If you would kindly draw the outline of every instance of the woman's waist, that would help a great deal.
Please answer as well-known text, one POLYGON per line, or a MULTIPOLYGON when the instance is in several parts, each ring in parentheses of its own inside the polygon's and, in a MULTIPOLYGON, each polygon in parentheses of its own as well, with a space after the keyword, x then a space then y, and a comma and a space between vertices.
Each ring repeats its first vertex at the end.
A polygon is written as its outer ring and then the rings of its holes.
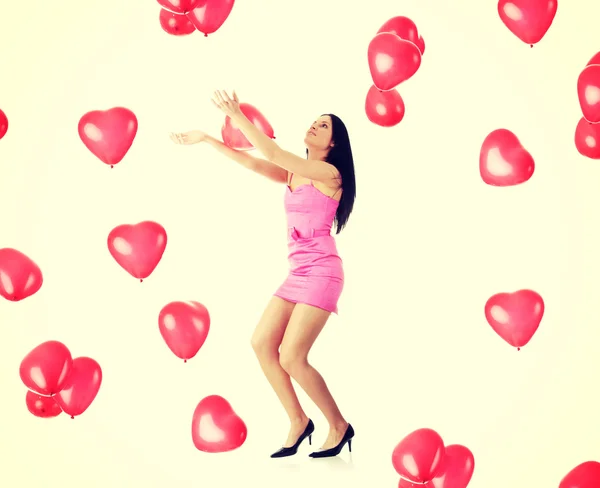
POLYGON ((316 227, 312 226, 306 226, 300 225, 296 226, 290 225, 288 228, 288 240, 292 240, 294 241, 311 239, 318 238, 329 237, 334 240, 334 238, 331 234, 331 227, 327 226, 316 227))

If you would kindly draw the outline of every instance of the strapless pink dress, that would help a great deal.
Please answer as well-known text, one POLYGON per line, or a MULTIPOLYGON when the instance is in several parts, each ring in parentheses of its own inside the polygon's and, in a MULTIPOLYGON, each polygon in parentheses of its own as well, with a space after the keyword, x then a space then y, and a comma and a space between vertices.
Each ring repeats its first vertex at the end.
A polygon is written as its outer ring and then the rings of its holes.
POLYGON ((312 183, 297 186, 293 192, 288 184, 286 188, 284 202, 288 227, 288 258, 290 269, 287 278, 273 295, 294 303, 304 303, 337 314, 338 310, 337 304, 344 286, 344 274, 342 261, 338 253, 334 237, 331 232, 339 202, 318 190, 312 183))

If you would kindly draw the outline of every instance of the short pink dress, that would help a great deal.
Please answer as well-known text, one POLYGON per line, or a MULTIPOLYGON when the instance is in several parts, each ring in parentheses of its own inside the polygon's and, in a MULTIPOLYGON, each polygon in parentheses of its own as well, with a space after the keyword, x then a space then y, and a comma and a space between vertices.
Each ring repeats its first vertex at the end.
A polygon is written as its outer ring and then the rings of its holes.
POLYGON ((342 261, 338 253, 334 237, 331 232, 339 202, 321 192, 312 183, 300 185, 291 191, 291 177, 286 189, 284 203, 288 227, 288 258, 290 269, 287 278, 273 295, 294 303, 304 303, 337 314, 338 310, 337 304, 344 286, 344 274, 342 261))

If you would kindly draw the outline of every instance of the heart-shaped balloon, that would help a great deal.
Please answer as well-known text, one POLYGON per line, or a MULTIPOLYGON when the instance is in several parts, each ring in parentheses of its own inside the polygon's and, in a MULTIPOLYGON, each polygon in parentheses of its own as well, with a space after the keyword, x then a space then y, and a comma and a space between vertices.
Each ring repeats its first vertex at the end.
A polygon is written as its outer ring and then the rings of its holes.
POLYGON ((63 412, 53 397, 40 396, 32 391, 27 391, 26 396, 26 406, 30 413, 39 418, 51 418, 56 417, 63 412))
MULTIPOLYGON (((226 117, 221 132, 223 141, 228 147, 240 150, 245 150, 252 149, 253 146, 238 128, 228 115, 226 117)), ((241 111, 257 128, 271 139, 275 139, 273 128, 267 120, 257 108, 250 104, 241 102, 239 106, 241 111)))
POLYGON ((590 59, 586 66, 595 65, 600 65, 600 52, 598 52, 590 59))
POLYGON ((582 155, 593 160, 600 160, 600 124, 592 124, 582 117, 576 127, 574 140, 577 151, 582 155))
POLYGON ((373 85, 368 91, 365 103, 365 111, 368 119, 375 124, 384 127, 391 127, 396 125, 401 122, 405 114, 405 105, 403 100, 398 91, 394 89, 387 91, 381 91, 373 85))
POLYGON ((1 110, 0 111, 0 139, 2 139, 6 134, 7 133, 9 124, 8 119, 5 113, 1 110))
POLYGON ((396 35, 388 32, 383 32, 376 35, 369 44, 368 49, 368 59, 369 67, 373 83, 379 89, 385 91, 393 89, 401 83, 409 79, 416 73, 420 66, 421 62, 421 54, 418 47, 414 43, 402 39, 396 35))
POLYGON ((398 488, 429 488, 431 487, 431 483, 413 483, 401 477, 398 484, 398 488))
POLYGON ((151 221, 144 221, 134 225, 126 224, 115 227, 109 234, 107 241, 109 252, 119 265, 135 278, 142 280, 150 276, 162 258, 167 244, 167 235, 165 229, 158 223, 151 221))
POLYGON ((515 134, 506 129, 498 129, 490 133, 485 139, 480 150, 479 163, 480 175, 483 181, 488 185, 501 187, 514 186, 528 181, 534 173, 535 163, 531 155, 523 146, 515 134))
POLYGON ((589 122, 595 124, 600 122, 600 65, 589 65, 580 73, 577 83, 577 90, 579 102, 584 118, 589 122))
POLYGON ((127 153, 132 145, 137 132, 138 126, 137 118, 131 110, 121 107, 116 107, 108 110, 91 111, 82 116, 78 125, 78 132, 81 139, 87 149, 104 163, 112 167, 120 162, 127 153))
POLYGON ((165 9, 171 12, 178 14, 185 14, 189 12, 198 6, 204 0, 158 0, 158 3, 165 9))
POLYGON ((572 469, 561 481, 558 488, 596 488, 600 487, 600 463, 593 461, 586 461, 572 469))
POLYGON ((431 482, 431 488, 467 488, 474 472, 475 463, 473 454, 467 447, 457 444, 446 446, 444 458, 442 465, 431 482))
POLYGON ((527 344, 536 332, 541 322, 545 308, 544 300, 537 292, 526 289, 510 293, 499 293, 492 296, 487 300, 484 309, 486 319, 494 331, 510 345, 519 349, 527 344))
POLYGON ((158 320, 160 333, 163 339, 171 351, 178 357, 186 361, 194 357, 203 345, 207 338, 210 328, 210 316, 208 311, 205 306, 198 302, 194 301, 185 302, 181 301, 176 301, 167 304, 160 311, 158 320))
POLYGON ((159 20, 162 29, 168 34, 176 36, 182 36, 194 33, 197 30, 188 17, 182 14, 174 13, 164 9, 160 9, 159 20))
POLYGON ((523 42, 532 46, 540 41, 544 36, 552 24, 557 11, 557 0, 499 0, 497 8, 501 20, 510 31, 523 42))
POLYGON ((55 395, 63 388, 66 383, 67 378, 71 371, 73 362, 71 354, 68 348, 62 343, 58 341, 47 341, 37 346, 26 355, 20 364, 19 373, 21 380, 28 389, 40 395, 47 396, 55 395))
POLYGON ((422 56, 425 52, 425 42, 422 36, 418 36, 420 37, 418 38, 416 44, 420 51, 422 56))
POLYGON ((223 397, 216 395, 212 395, 204 398, 197 406, 193 415, 191 431, 193 443, 198 450, 209 453, 219 453, 233 450, 238 448, 245 442, 247 435, 247 428, 244 422, 234 411, 230 404, 223 397))
POLYGON ((234 6, 235 0, 201 0, 201 2, 192 10, 186 14, 197 30, 204 33, 205 37, 215 32, 224 24, 231 12, 234 6))
POLYGON ((23 253, 17 250, 10 248, 0 249, 0 295, 7 300, 16 302, 31 296, 39 291, 43 283, 43 276, 39 266, 23 253))
POLYGON ((100 366, 94 359, 87 357, 80 357, 73 359, 72 368, 60 392, 54 396, 56 402, 62 410, 73 418, 80 415, 88 409, 96 397, 100 388, 102 381, 102 371, 100 366))
POLYGON ((419 40, 419 35, 417 26, 410 18, 403 16, 395 16, 386 21, 378 31, 377 34, 386 32, 394 34, 404 40, 409 41, 418 46, 419 40))
POLYGON ((442 463, 444 456, 445 449, 443 441, 441 437, 435 430, 427 428, 421 428, 407 435, 395 448, 392 454, 392 463, 397 473, 403 478, 414 483, 424 483, 432 480, 436 474, 442 463))

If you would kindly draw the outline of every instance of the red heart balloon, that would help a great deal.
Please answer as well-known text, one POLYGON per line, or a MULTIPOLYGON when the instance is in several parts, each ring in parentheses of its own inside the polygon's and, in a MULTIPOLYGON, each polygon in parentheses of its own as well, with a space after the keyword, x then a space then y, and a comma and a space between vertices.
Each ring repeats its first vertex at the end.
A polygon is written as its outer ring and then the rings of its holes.
POLYGON ((600 52, 598 52, 590 59, 586 66, 595 65, 600 65, 600 52))
POLYGON ((368 59, 370 72, 374 85, 379 89, 385 91, 393 89, 401 83, 409 79, 416 73, 420 66, 421 62, 421 54, 418 47, 410 41, 403 40, 394 34, 387 32, 383 32, 376 35, 369 44, 368 49, 368 59))
POLYGON ((480 176, 486 184, 499 187, 514 186, 528 181, 534 173, 535 165, 533 157, 522 145, 516 135, 506 129, 499 129, 491 132, 485 139, 480 150, 479 162, 480 176))
POLYGON ((375 124, 384 127, 391 127, 396 125, 403 120, 405 113, 405 105, 403 100, 399 93, 394 89, 383 92, 373 85, 368 91, 365 103, 365 111, 369 120, 375 124))
POLYGON ((129 150, 137 133, 138 125, 137 118, 133 112, 123 107, 116 107, 105 111, 91 111, 82 116, 78 125, 78 133, 85 146, 104 163, 112 167, 120 162, 129 150))
POLYGON ((494 331, 510 345, 519 349, 527 344, 538 329, 544 313, 545 305, 541 296, 534 291, 525 289, 510 293, 499 293, 494 295, 487 300, 484 310, 486 319, 494 331))
POLYGON ((178 14, 185 14, 189 12, 198 6, 203 0, 158 0, 158 2, 163 8, 171 12, 178 14))
POLYGON ((109 252, 119 265, 135 278, 142 280, 150 276, 160 261, 166 248, 167 238, 165 229, 158 223, 151 221, 146 221, 133 225, 126 224, 115 227, 109 234, 107 241, 109 252))
POLYGON ((544 36, 552 24, 557 11, 557 0, 499 0, 497 8, 501 20, 510 31, 523 42, 532 46, 540 41, 544 36))
POLYGON ((600 65, 589 65, 580 73, 577 83, 577 92, 580 105, 584 118, 589 122, 595 124, 600 122, 600 65))
POLYGON ((20 365, 19 374, 22 381, 27 388, 40 395, 49 396, 57 394, 64 386, 72 368, 72 357, 68 348, 62 343, 58 341, 48 341, 39 345, 32 350, 25 356, 20 365))
POLYGON ((72 418, 80 415, 87 410, 96 397, 102 382, 102 371, 100 366, 94 359, 87 357, 80 357, 73 359, 72 368, 61 390, 54 398, 61 409, 72 418))
POLYGON ((398 484, 398 488, 428 488, 432 487, 430 483, 413 483, 401 477, 398 484))
POLYGON ((247 428, 244 422, 234 411, 229 403, 219 395, 212 395, 204 398, 197 406, 194 412, 192 422, 192 439, 195 446, 198 450, 209 453, 217 453, 229 451, 239 448, 245 442, 247 435, 247 428))
POLYGON ((0 295, 7 300, 15 302, 19 301, 31 296, 39 291, 43 283, 43 276, 39 266, 27 256, 20 251, 10 248, 4 248, 0 250, 0 295))
POLYGON ((7 116, 6 115, 1 109, 0 111, 0 139, 2 139, 6 134, 8 130, 8 125, 9 125, 7 116))
POLYGON ((185 302, 175 301, 164 306, 160 311, 158 320, 160 333, 163 339, 171 351, 178 357, 186 361, 194 357, 203 345, 207 338, 210 327, 210 316, 208 311, 205 306, 198 302, 194 301, 185 302))
POLYGON ((431 483, 431 488, 467 488, 474 472, 475 463, 473 454, 467 447, 457 444, 446 446, 444 460, 440 469, 439 469, 431 483))
POLYGON ((63 412, 53 397, 47 397, 39 395, 31 391, 27 391, 26 396, 26 406, 30 413, 37 417, 44 418, 51 418, 56 417, 63 412))
POLYGON ((421 55, 423 55, 425 51, 425 42, 421 35, 417 40, 416 44, 419 49, 421 53, 421 55))
POLYGON ((417 26, 410 18, 403 16, 395 16, 384 23, 377 33, 383 33, 385 32, 394 34, 402 39, 414 43, 418 48, 419 36, 417 26))
POLYGON ((593 160, 600 160, 600 124, 592 124, 582 117, 576 127, 574 140, 577 151, 582 155, 593 160))
POLYGON ((443 441, 440 435, 432 429, 426 428, 421 428, 407 435, 395 448, 392 454, 392 463, 397 473, 403 478, 414 483, 424 483, 433 479, 443 460, 445 450, 443 441))
POLYGON ((216 32, 224 23, 230 14, 234 6, 235 0, 201 0, 199 4, 191 11, 186 14, 197 30, 204 33, 205 37, 212 33, 216 32))
POLYGON ((191 34, 197 30, 187 16, 170 12, 164 9, 161 9, 159 17, 159 21, 162 28, 168 34, 176 36, 182 36, 191 34))
MULTIPOLYGON (((226 116, 221 132, 223 141, 228 147, 240 150, 246 150, 251 149, 254 147, 236 126, 229 116, 226 116)), ((240 110, 255 126, 271 139, 275 139, 273 128, 267 120, 256 107, 247 103, 240 103, 240 110)))
POLYGON ((571 470, 561 481, 558 488, 598 488, 600 485, 600 463, 593 461, 588 461, 582 463, 571 470))

